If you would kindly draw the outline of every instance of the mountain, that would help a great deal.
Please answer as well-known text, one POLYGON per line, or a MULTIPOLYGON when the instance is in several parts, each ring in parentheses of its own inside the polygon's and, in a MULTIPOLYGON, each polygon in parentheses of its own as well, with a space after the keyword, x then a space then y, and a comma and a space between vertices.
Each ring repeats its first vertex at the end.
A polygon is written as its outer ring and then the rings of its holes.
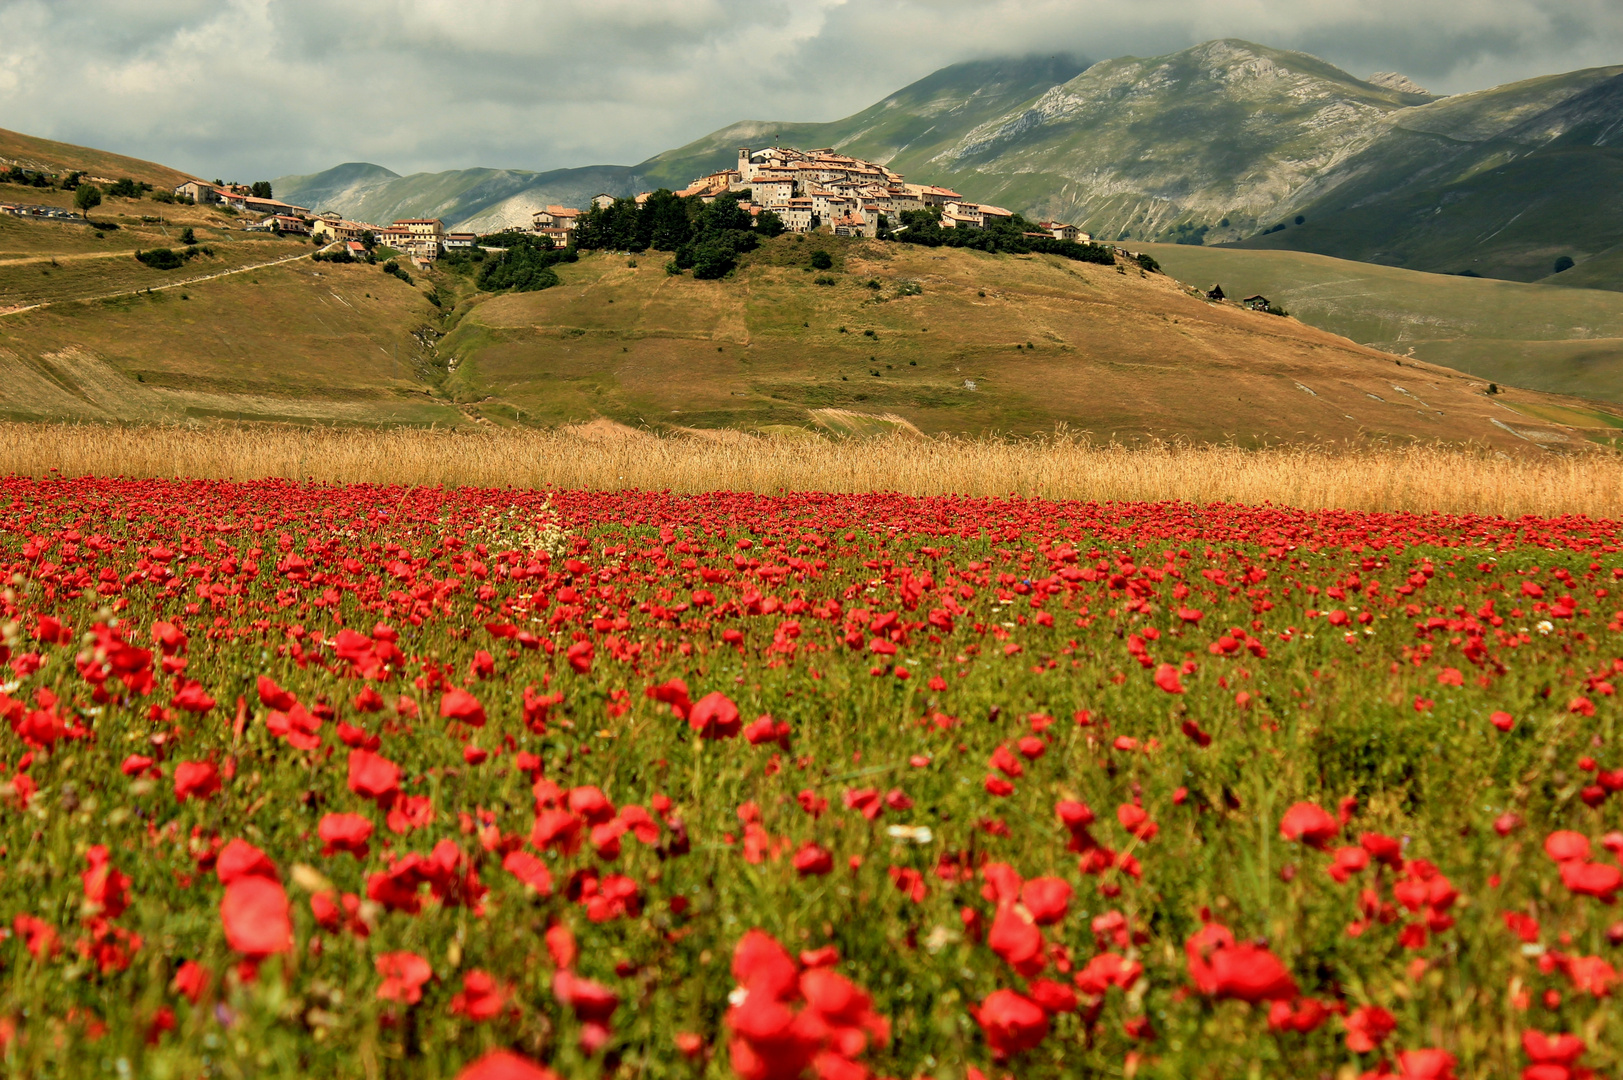
POLYGON ((931 175, 980 199, 1071 222, 1110 239, 1148 239, 1192 220, 1238 238, 1266 223, 1296 193, 1378 138, 1387 115, 1431 99, 1359 80, 1314 57, 1225 39, 1154 59, 1124 58, 1103 62, 1021 106, 972 129, 926 163, 931 175))
POLYGON ((1224 243, 1298 250, 1429 271, 1623 288, 1623 205, 1613 195, 1623 177, 1623 67, 1588 69, 1437 100, 1392 72, 1362 81, 1314 57, 1224 39, 1158 58, 1109 60, 980 126, 925 162, 922 172, 973 197, 1073 222, 1107 239, 1224 243), (1578 266, 1599 259, 1592 272, 1560 280, 1553 273, 1563 255, 1578 266))
POLYGON ((951 186, 973 200, 1003 205, 1032 217, 1068 220, 1105 239, 1290 249, 1414 269, 1623 290, 1623 201, 1613 196, 1623 175, 1623 67, 1587 69, 1439 99, 1399 73, 1384 72, 1362 80, 1314 56, 1227 38, 1154 58, 1123 57, 1091 65, 1066 55, 978 61, 945 68, 848 117, 829 122, 742 121, 632 167, 609 166, 544 173, 481 169, 401 178, 370 165, 277 181, 277 194, 374 220, 433 214, 462 227, 485 229, 526 222, 530 211, 551 202, 579 205, 599 191, 622 195, 657 186, 681 188, 697 176, 728 166, 740 145, 828 146, 887 164, 913 180, 951 186))
POLYGON ((936 71, 849 118, 826 123, 739 122, 680 148, 655 156, 637 168, 639 172, 665 186, 680 190, 695 177, 734 165, 739 146, 789 145, 807 149, 826 147, 884 164, 905 174, 917 171, 973 129, 1021 105, 1087 68, 1089 63, 1067 54, 965 62, 936 71))
POLYGON ((282 177, 272 182, 277 197, 319 211, 334 210, 349 218, 381 224, 408 217, 438 217, 454 228, 493 233, 507 227, 529 228, 532 212, 550 204, 581 206, 600 192, 623 196, 635 193, 642 181, 636 170, 619 166, 598 166, 542 172, 479 168, 404 176, 370 163, 347 163, 314 175, 282 177))
POLYGON ((680 190, 697 177, 734 164, 738 146, 777 144, 811 147, 833 146, 855 155, 891 163, 904 171, 916 166, 975 127, 1078 73, 1086 63, 1068 55, 969 62, 942 69, 847 119, 826 123, 739 122, 683 147, 657 155, 637 166, 597 166, 537 173, 514 170, 470 169, 403 177, 377 165, 351 163, 309 176, 286 176, 272 182, 278 197, 319 210, 333 209, 349 217, 382 224, 403 217, 436 216, 457 228, 491 231, 508 226, 528 227, 531 212, 550 204, 581 206, 599 192, 623 197, 660 186, 680 190))
POLYGON ((1299 196, 1291 208, 1306 217, 1306 224, 1246 239, 1240 246, 1295 249, 1413 269, 1577 286, 1623 288, 1623 206, 1614 194, 1623 186, 1623 66, 1574 72, 1450 98, 1392 116, 1386 134, 1299 196), (1564 256, 1577 269, 1558 274, 1554 264, 1564 256))

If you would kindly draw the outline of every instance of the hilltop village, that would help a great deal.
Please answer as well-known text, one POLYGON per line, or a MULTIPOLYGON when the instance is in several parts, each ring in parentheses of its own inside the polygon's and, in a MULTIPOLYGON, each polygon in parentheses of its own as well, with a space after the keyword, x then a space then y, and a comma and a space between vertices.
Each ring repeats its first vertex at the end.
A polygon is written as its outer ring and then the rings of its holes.
MULTIPOLYGON (((752 219, 774 214, 784 231, 795 233, 827 232, 840 236, 872 238, 903 229, 902 215, 910 211, 930 211, 942 229, 979 229, 1016 220, 1009 209, 972 202, 949 188, 906 182, 904 176, 874 162, 823 149, 806 151, 785 147, 758 149, 739 148, 734 166, 698 178, 674 195, 710 204, 723 195, 730 195, 752 219)), ((192 179, 153 198, 221 208, 251 218, 244 231, 309 237, 325 244, 339 244, 354 257, 363 257, 370 246, 383 245, 419 263, 431 263, 447 251, 474 249, 480 243, 477 233, 450 230, 437 218, 400 219, 385 225, 348 219, 333 211, 318 211, 274 198, 267 182, 250 185, 192 179)), ((586 209, 550 204, 531 213, 530 232, 562 248, 572 246, 586 209)), ((1044 220, 1029 237, 1089 243, 1093 237, 1069 224, 1044 220)), ((40 218, 74 216, 63 208, 0 203, 0 212, 40 218)), ((594 197, 589 205, 606 210, 621 200, 605 192, 594 197)), ((640 208, 655 193, 644 192, 631 197, 640 208)), ((116 183, 109 192, 122 193, 116 183)))
MULTIPOLYGON (((895 223, 903 212, 938 208, 942 228, 982 228, 996 220, 1012 221, 1014 213, 1001 207, 974 203, 948 188, 906 183, 904 176, 873 162, 837 153, 832 149, 806 151, 775 147, 758 150, 739 148, 735 166, 698 178, 676 195, 709 203, 725 193, 744 197, 740 205, 754 217, 770 210, 780 219, 786 231, 803 233, 824 230, 842 236, 878 236, 883 218, 895 223)), ((550 205, 533 213, 533 231, 553 237, 560 244, 568 243, 582 210, 550 205)), ((1086 243, 1093 238, 1070 225, 1045 221, 1039 224, 1042 236, 1086 243)), ((616 200, 602 193, 592 203, 605 208, 616 200)), ((646 192, 634 196, 637 204, 645 203, 652 193, 646 192)))
MULTIPOLYGON (((780 219, 786 231, 801 233, 824 231, 843 236, 876 237, 885 219, 894 225, 905 211, 938 209, 942 229, 978 229, 1015 215, 1005 208, 971 202, 948 188, 906 182, 903 176, 878 164, 825 149, 803 151, 783 146, 757 150, 739 148, 735 166, 698 178, 675 195, 710 203, 724 193, 740 198, 740 206, 754 217, 769 211, 780 219)), ((259 218, 247 229, 307 236, 360 248, 366 235, 421 262, 433 261, 446 250, 471 249, 479 243, 476 233, 447 231, 440 219, 403 219, 381 226, 286 203, 244 186, 193 181, 177 186, 174 196, 205 205, 218 204, 259 218)), ((563 247, 570 245, 585 209, 551 204, 531 214, 531 231, 563 247)), ((1093 237, 1068 224, 1044 221, 1037 236, 1088 243, 1093 237)), ((606 192, 593 198, 592 205, 607 208, 617 200, 606 192)), ((633 196, 639 206, 647 201, 652 191, 633 196)))

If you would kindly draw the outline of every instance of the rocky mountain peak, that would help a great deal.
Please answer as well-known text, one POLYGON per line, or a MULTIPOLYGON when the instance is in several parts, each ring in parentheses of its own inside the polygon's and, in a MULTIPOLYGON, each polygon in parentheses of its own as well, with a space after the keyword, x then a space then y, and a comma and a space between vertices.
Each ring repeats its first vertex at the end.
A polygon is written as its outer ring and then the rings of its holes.
POLYGON ((1404 75, 1394 72, 1377 72, 1369 77, 1366 81, 1370 84, 1401 93, 1416 95, 1432 96, 1429 91, 1423 88, 1404 75))

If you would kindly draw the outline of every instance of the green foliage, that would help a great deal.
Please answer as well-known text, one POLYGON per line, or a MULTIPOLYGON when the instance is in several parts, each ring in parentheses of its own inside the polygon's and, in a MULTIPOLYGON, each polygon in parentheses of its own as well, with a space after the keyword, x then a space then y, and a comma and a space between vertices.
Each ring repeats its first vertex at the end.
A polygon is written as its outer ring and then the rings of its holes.
POLYGON ((138 182, 130 178, 126 177, 115 182, 109 186, 106 193, 111 196, 127 198, 140 198, 144 192, 152 191, 152 185, 138 182))
POLYGON ((830 270, 833 266, 833 261, 831 255, 825 250, 818 250, 813 253, 809 261, 811 267, 818 270, 830 270))
POLYGON ((1557 258, 1554 264, 1553 272, 1559 274, 1571 269, 1576 263, 1570 256, 1564 255, 1557 258))
POLYGON ((268 181, 254 181, 250 187, 250 195, 255 198, 268 199, 274 198, 272 184, 268 181))
POLYGON ((1135 257, 1141 268, 1149 272, 1161 272, 1161 267, 1158 261, 1150 255, 1146 253, 1141 253, 1135 257))
POLYGON ((13 185, 40 188, 49 188, 53 186, 50 175, 43 172, 26 170, 16 165, 12 165, 5 171, 0 173, 0 181, 13 185))
POLYGON ((99 188, 92 184, 83 184, 78 187, 75 193, 75 207, 83 214, 88 216, 88 211, 102 204, 102 194, 99 188))
POLYGON ((389 259, 382 265, 382 272, 387 275, 394 276, 409 285, 413 284, 413 280, 410 274, 400 266, 397 260, 389 259))
POLYGON ((493 292, 504 291, 531 292, 553 287, 560 281, 553 267, 562 262, 575 262, 578 256, 574 248, 556 249, 548 238, 525 234, 510 234, 506 237, 505 250, 492 256, 485 261, 478 277, 479 289, 493 292))
POLYGON ((180 236, 180 243, 184 245, 191 245, 196 243, 194 228, 188 226, 184 228, 180 236))
POLYGON ((755 229, 763 238, 773 238, 782 234, 787 230, 781 218, 776 212, 769 210, 764 210, 756 217, 755 229))
POLYGON ((157 270, 171 270, 180 268, 196 252, 190 251, 178 253, 169 248, 165 247, 146 250, 136 250, 134 257, 144 265, 157 270))
POLYGON ((1030 254, 1050 254, 1081 262, 1109 265, 1115 262, 1115 251, 1110 246, 1025 235, 1033 229, 1032 222, 1017 214, 1010 220, 993 220, 984 228, 962 228, 944 229, 939 226, 940 210, 932 207, 924 210, 903 212, 901 216, 904 227, 892 234, 892 238, 901 242, 933 247, 941 246, 967 248, 993 253, 1030 254))
POLYGON ((1205 224, 1197 226, 1190 222, 1184 222, 1174 227, 1170 234, 1172 243, 1193 246, 1199 246, 1204 244, 1205 237, 1211 227, 1205 224))

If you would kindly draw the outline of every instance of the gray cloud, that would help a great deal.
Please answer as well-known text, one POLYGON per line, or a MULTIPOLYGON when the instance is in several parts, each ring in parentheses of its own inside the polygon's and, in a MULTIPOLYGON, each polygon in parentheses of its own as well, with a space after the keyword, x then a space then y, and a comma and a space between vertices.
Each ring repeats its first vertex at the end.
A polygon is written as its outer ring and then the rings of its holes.
POLYGON ((370 160, 402 172, 484 165, 527 168, 637 161, 738 119, 826 120, 848 114, 947 63, 986 56, 1062 51, 1093 57, 1159 54, 1215 37, 1233 36, 1314 53, 1358 75, 1396 69, 1438 92, 1457 92, 1546 73, 1623 61, 1623 5, 1616 0, 1472 0, 1426 5, 1407 0, 982 0, 539 0, 143 0, 0 0, 0 126, 144 157, 205 174, 243 179, 317 170, 345 160, 370 160))

